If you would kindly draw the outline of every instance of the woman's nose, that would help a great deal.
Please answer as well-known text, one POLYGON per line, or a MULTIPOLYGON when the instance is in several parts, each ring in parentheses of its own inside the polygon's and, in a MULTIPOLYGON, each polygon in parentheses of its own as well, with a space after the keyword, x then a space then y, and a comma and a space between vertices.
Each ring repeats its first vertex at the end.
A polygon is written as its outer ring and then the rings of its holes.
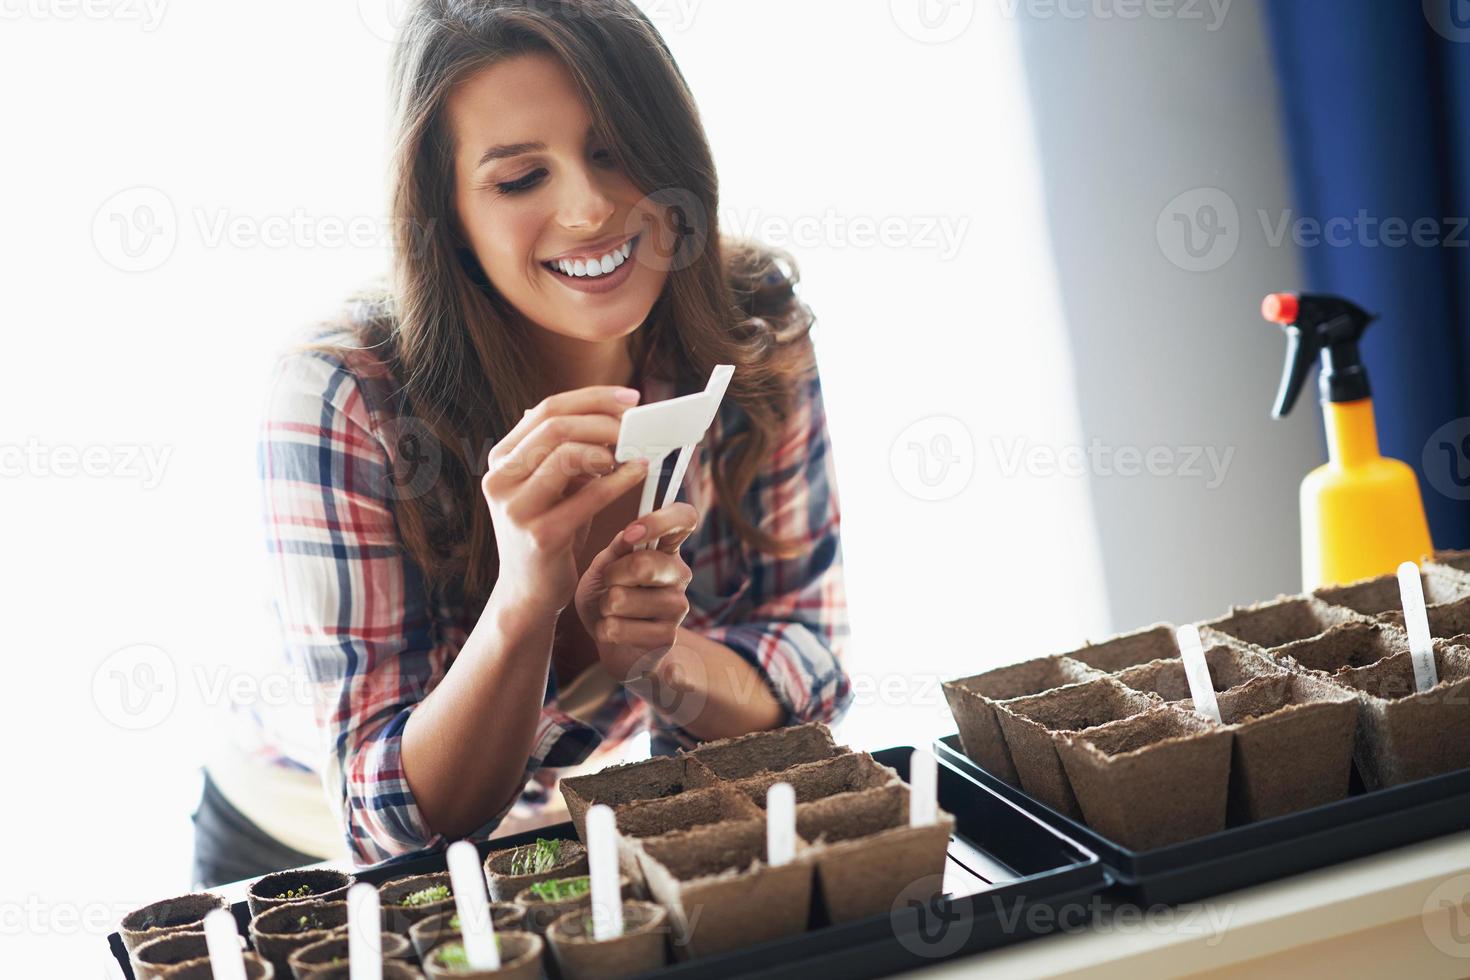
POLYGON ((602 228, 615 211, 615 204, 600 185, 597 175, 585 169, 576 169, 563 182, 558 212, 558 221, 568 229, 602 228))

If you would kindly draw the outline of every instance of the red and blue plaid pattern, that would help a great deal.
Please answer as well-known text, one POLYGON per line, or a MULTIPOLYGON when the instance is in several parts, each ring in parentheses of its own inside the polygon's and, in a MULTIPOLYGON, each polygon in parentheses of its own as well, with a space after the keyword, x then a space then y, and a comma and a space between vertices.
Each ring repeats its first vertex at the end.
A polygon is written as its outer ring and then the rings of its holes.
MULTIPOLYGON (((354 351, 342 358, 315 352, 292 353, 279 364, 258 447, 268 545, 285 668, 306 681, 315 715, 308 722, 300 705, 253 712, 257 749, 279 764, 321 772, 330 801, 339 811, 353 860, 363 867, 447 845, 425 825, 406 779, 400 753, 401 735, 413 707, 441 681, 474 624, 459 601, 430 588, 399 542, 393 503, 406 492, 437 492, 408 470, 436 464, 428 433, 402 414, 398 383, 370 352, 354 351)), ((782 442, 773 448, 740 507, 766 531, 804 543, 800 557, 781 560, 746 547, 716 508, 708 454, 697 448, 679 496, 700 510, 700 525, 680 550, 693 573, 685 626, 727 646, 756 667, 786 711, 786 724, 840 718, 853 697, 840 657, 849 630, 842 574, 838 498, 819 378, 813 370, 782 442)), ((614 745, 650 728, 656 754, 695 744, 688 732, 659 721, 644 702, 619 687, 584 723, 558 711, 555 673, 551 674, 527 773, 526 801, 544 800, 551 769, 581 763, 596 747, 614 745)), ((734 436, 749 419, 727 398, 705 444, 734 436)), ((652 379, 643 385, 644 404, 684 393, 666 380, 652 379)), ((471 836, 487 838, 510 810, 509 806, 471 836)), ((478 496, 457 506, 484 506, 478 496)))

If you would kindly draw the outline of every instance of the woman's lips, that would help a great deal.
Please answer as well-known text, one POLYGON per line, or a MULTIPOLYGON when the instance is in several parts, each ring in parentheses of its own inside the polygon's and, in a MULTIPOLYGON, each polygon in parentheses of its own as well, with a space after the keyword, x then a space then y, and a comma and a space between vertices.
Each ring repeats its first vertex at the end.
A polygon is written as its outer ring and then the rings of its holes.
POLYGON ((600 294, 610 292, 623 284, 631 277, 641 241, 641 234, 632 240, 632 248, 627 258, 612 272, 596 277, 578 277, 568 275, 555 268, 542 264, 547 273, 569 289, 588 294, 600 294))

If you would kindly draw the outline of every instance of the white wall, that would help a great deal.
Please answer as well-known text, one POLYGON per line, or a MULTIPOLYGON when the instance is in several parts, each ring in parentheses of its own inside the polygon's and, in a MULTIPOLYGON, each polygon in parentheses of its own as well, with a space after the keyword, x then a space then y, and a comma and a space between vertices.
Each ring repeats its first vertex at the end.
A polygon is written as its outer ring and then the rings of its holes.
POLYGON ((1069 0, 1051 4, 1021 2, 1017 8, 1041 148, 1051 233, 1074 358, 1085 439, 1109 450, 1162 447, 1157 476, 1092 472, 1090 482, 1114 628, 1125 630, 1158 620, 1191 621, 1223 612, 1226 605, 1300 591, 1298 482, 1321 458, 1319 413, 1309 392, 1287 421, 1269 418, 1284 355, 1284 337, 1257 312, 1266 293, 1302 287, 1297 255, 1290 243, 1275 248, 1261 226, 1261 210, 1276 220, 1289 205, 1274 81, 1258 1, 1145 5, 1069 0), (1194 223, 1196 257, 1186 251, 1179 214, 1195 223, 1206 206, 1215 208, 1222 234, 1210 238, 1194 223), (1155 9, 1180 15, 1126 19, 1097 12, 1155 9), (1186 464, 1195 448, 1214 453, 1221 467, 1202 456, 1197 477, 1186 464))

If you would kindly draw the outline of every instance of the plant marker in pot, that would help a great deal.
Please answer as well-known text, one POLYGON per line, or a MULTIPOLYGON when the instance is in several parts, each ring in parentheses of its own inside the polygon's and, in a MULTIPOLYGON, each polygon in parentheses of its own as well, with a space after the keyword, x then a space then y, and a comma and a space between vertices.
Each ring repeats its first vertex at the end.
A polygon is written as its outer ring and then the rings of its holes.
POLYGON ((381 905, 377 889, 371 884, 359 883, 353 885, 347 892, 348 914, 348 958, 350 980, 382 980, 382 966, 381 905))
POLYGON ((448 848, 446 858, 461 927, 462 942, 469 966, 473 971, 494 971, 502 969, 502 965, 489 908, 488 897, 476 847, 467 841, 459 841, 448 848))
POLYGON ((777 782, 768 789, 766 800, 767 826, 767 864, 772 867, 779 867, 790 863, 795 858, 796 795, 791 783, 777 782))
POLYGON ((623 934, 622 902, 618 850, 618 838, 614 814, 611 808, 604 804, 596 804, 587 811, 588 853, 594 940, 601 942, 615 938, 623 934))
POLYGON ((1195 713, 1209 721, 1220 723, 1221 717, 1208 665, 1204 653, 1198 629, 1191 624, 1178 628, 1178 640, 1186 676, 1195 708, 1195 713))
POLYGON ((1417 692, 1426 692, 1437 685, 1438 681, 1420 570, 1415 562, 1403 562, 1397 571, 1406 629, 1409 635, 1411 657, 1417 692))
POLYGON ((911 827, 925 827, 935 825, 937 818, 937 760, 931 752, 923 749, 916 749, 911 753, 910 766, 909 822, 911 827))
POLYGON ((211 970, 217 980, 246 980, 247 975, 239 941, 239 936, 233 913, 217 908, 206 915, 203 924, 211 970))

